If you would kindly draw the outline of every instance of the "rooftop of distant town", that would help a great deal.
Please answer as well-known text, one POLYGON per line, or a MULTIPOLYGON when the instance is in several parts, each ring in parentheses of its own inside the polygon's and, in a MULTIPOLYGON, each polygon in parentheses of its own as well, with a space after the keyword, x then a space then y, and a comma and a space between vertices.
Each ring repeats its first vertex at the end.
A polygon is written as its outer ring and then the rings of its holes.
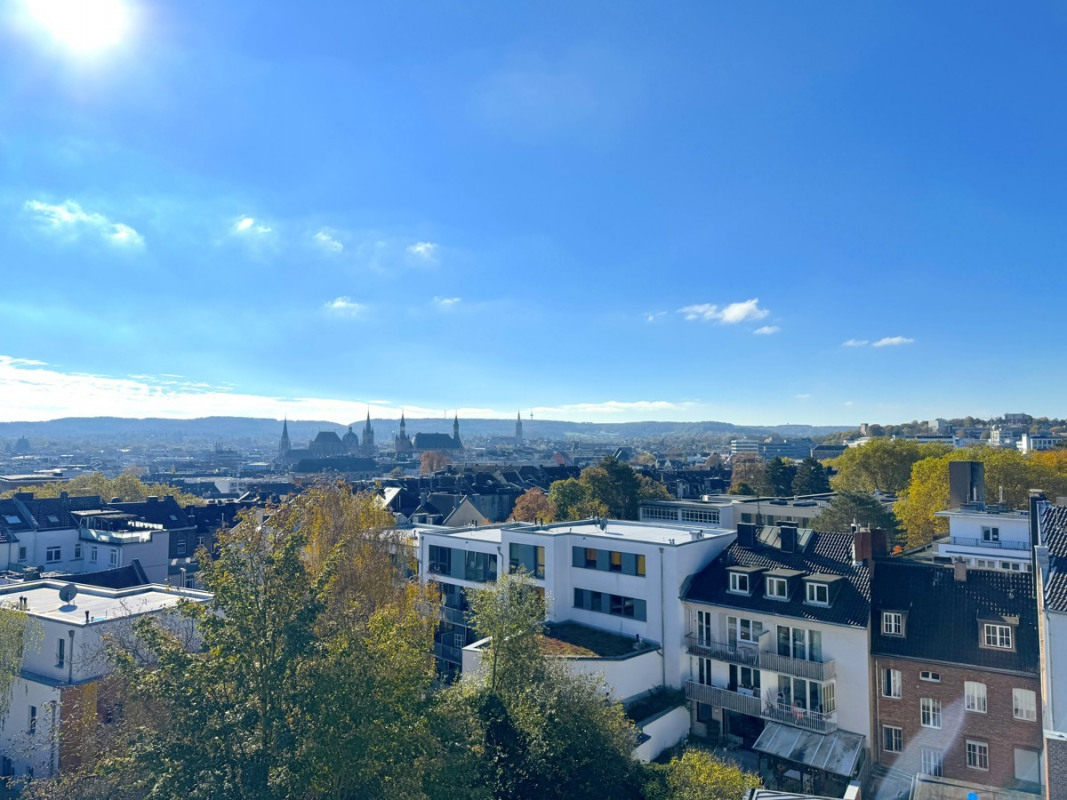
POLYGON ((36 617, 75 626, 82 626, 174 608, 183 600, 202 603, 210 600, 211 594, 203 591, 155 585, 149 585, 120 590, 114 590, 53 580, 38 581, 0 586, 0 605, 23 610, 36 617), (60 593, 66 586, 73 586, 77 591, 68 603, 60 593))

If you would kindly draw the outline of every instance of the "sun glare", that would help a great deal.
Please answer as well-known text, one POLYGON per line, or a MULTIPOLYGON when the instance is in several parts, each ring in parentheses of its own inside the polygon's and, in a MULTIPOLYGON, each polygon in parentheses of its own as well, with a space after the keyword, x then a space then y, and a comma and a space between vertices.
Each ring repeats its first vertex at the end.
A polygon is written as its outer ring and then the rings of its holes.
POLYGON ((129 15, 123 0, 26 0, 26 5, 32 18, 47 30, 50 35, 71 50, 85 53, 103 50, 116 45, 123 37, 129 25, 129 15))

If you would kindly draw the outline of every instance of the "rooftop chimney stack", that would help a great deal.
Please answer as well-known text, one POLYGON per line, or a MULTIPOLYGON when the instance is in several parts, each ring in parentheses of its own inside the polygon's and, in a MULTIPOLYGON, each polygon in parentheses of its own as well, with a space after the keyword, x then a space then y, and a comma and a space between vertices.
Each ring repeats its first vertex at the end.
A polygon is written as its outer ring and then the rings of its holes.
POLYGON ((737 543, 742 546, 748 548, 754 548, 756 541, 755 525, 751 523, 738 523, 737 528, 737 543))
POLYGON ((985 503, 986 496, 984 463, 975 461, 950 461, 949 466, 949 508, 958 509, 969 503, 985 503))
POLYGON ((958 582, 966 583, 967 579, 967 574, 968 570, 967 563, 961 558, 956 558, 953 563, 954 579, 958 582))
POLYGON ((790 553, 797 552, 798 546, 798 529, 796 523, 787 523, 781 525, 779 530, 781 551, 790 553))

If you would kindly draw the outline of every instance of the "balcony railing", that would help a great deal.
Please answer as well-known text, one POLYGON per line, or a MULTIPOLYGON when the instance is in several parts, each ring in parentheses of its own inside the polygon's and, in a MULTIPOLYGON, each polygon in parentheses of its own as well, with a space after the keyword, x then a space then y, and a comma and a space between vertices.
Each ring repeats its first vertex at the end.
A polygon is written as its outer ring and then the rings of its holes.
POLYGON ((951 536, 949 541, 952 545, 981 548, 990 548, 1027 551, 1030 547, 1030 543, 1026 541, 1003 540, 997 541, 991 541, 970 537, 951 536))
POLYGON ((819 733, 829 733, 835 731, 837 727, 835 715, 808 710, 783 703, 777 703, 771 698, 762 698, 754 694, 760 690, 752 690, 754 695, 689 681, 686 686, 686 695, 689 700, 764 719, 819 733))
POLYGON ((730 644, 718 642, 691 633, 686 635, 687 650, 690 654, 727 662, 776 672, 821 682, 834 679, 836 672, 835 662, 831 660, 822 661, 801 659, 780 655, 776 652, 761 650, 754 644, 730 644))

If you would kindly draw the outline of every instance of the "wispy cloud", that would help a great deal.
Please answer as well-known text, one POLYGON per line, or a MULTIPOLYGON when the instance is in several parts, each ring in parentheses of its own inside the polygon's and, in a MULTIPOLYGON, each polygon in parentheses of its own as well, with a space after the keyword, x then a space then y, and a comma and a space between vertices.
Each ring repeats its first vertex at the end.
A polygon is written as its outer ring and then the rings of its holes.
POLYGON ((869 344, 869 340, 861 339, 856 339, 852 338, 854 339, 849 339, 842 343, 842 346, 847 347, 860 347, 865 346, 869 344))
POLYGON ((423 241, 412 244, 406 248, 408 253, 416 258, 429 262, 436 261, 439 245, 435 243, 423 241))
POLYGON ((462 302, 460 297, 438 297, 434 296, 433 301, 434 305, 443 310, 452 309, 462 302))
POLYGON ((752 332, 756 335, 772 335, 780 332, 781 328, 779 326, 775 326, 764 326, 756 329, 756 330, 752 332))
POLYGON ((340 296, 324 304, 325 310, 332 315, 351 318, 361 316, 367 309, 366 305, 353 301, 349 296, 340 296))
POLYGON ((658 312, 646 312, 644 316, 646 323, 653 323, 661 319, 665 316, 667 312, 660 311, 658 312))
POLYGON ((662 400, 650 401, 620 401, 610 400, 596 403, 577 403, 554 406, 543 406, 532 409, 533 413, 545 416, 556 416, 576 413, 597 415, 606 414, 631 414, 635 412, 650 412, 677 411, 696 405, 688 402, 675 402, 662 400))
POLYGON ((267 234, 272 232, 272 227, 261 223, 257 223, 255 218, 248 216, 242 216, 233 224, 232 231, 235 235, 267 234))
POLYGON ((116 247, 140 247, 144 245, 144 239, 134 228, 123 223, 114 222, 101 213, 85 211, 77 201, 67 200, 60 204, 51 204, 38 200, 28 200, 23 207, 45 230, 77 237, 86 234, 97 236, 116 247))
POLYGON ((758 298, 754 298, 746 301, 731 303, 723 307, 713 304, 697 304, 684 307, 677 311, 688 321, 717 321, 723 324, 737 324, 742 322, 763 320, 770 312, 766 309, 760 308, 758 298))
POLYGON ((324 228, 315 233, 312 238, 318 246, 328 253, 335 254, 342 252, 344 249, 344 245, 338 239, 334 237, 333 232, 324 228))
POLYGON ((892 337, 885 337, 874 342, 871 346, 874 347, 900 346, 901 345, 912 344, 915 340, 912 338, 901 336, 894 336, 892 337))

